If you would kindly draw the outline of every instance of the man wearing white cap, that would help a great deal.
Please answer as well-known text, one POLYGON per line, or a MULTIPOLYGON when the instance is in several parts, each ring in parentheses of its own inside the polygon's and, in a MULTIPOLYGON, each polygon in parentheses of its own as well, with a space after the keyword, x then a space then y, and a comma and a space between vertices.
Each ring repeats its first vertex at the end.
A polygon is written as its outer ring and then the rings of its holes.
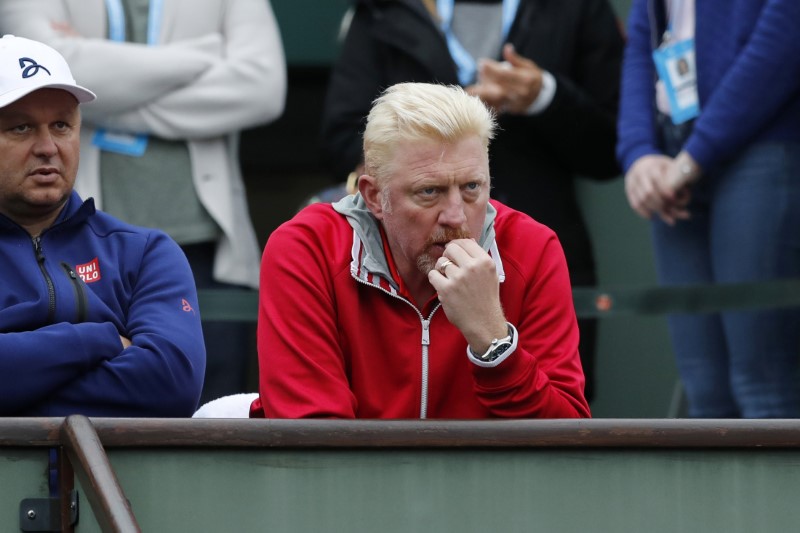
POLYGON ((73 189, 78 167, 81 118, 79 105, 96 99, 92 91, 77 85, 64 58, 52 48, 33 40, 7 35, 0 38, 0 270, 0 416, 61 416, 78 413, 94 416, 190 416, 196 408, 203 379, 205 355, 193 277, 181 249, 163 232, 129 225, 95 209, 92 198, 83 201, 73 189))
MULTIPOLYGON (((190 262, 198 289, 239 291, 257 288, 261 250, 251 218, 246 186, 239 159, 239 133, 275 121, 284 110, 286 95, 286 65, 278 24, 269 0, 0 0, 0 31, 44 42, 66 56, 74 74, 98 94, 98 102, 85 110, 81 147, 81 163, 75 188, 83 197, 93 197, 99 209, 132 224, 162 229, 179 244, 190 262)), ((202 397, 205 401, 246 390, 255 327, 251 322, 208 320, 203 323, 207 354, 206 376, 202 397)), ((269 177, 263 164, 256 173, 262 183, 269 177)))

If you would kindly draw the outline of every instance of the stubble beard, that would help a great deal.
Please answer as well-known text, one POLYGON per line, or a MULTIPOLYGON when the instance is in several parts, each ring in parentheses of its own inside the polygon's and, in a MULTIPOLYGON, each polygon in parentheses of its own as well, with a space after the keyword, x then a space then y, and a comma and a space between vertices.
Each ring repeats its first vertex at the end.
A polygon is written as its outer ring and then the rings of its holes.
MULTIPOLYGON (((460 228, 456 229, 452 228, 443 228, 427 239, 423 252, 417 257, 416 262, 418 270, 427 276, 430 271, 434 269, 438 257, 434 257, 431 252, 432 247, 436 244, 445 244, 456 239, 469 239, 473 237, 468 231, 460 228)), ((384 213, 390 214, 392 211, 392 204, 388 188, 384 187, 381 191, 381 206, 384 213)))
POLYGON ((468 239, 472 238, 471 234, 467 231, 463 229, 443 228, 427 239, 424 250, 417 258, 416 263, 419 270, 426 275, 435 268, 435 265, 438 258, 433 256, 431 250, 433 246, 438 244, 442 245, 457 239, 468 239))

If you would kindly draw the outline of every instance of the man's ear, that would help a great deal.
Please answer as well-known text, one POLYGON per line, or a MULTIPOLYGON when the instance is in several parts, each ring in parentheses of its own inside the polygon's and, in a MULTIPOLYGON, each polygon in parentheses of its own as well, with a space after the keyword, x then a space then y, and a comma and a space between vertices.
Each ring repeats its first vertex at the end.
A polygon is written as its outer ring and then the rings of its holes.
POLYGON ((358 179, 358 189, 368 208, 378 220, 382 220, 383 211, 381 197, 381 191, 376 178, 365 174, 358 179))

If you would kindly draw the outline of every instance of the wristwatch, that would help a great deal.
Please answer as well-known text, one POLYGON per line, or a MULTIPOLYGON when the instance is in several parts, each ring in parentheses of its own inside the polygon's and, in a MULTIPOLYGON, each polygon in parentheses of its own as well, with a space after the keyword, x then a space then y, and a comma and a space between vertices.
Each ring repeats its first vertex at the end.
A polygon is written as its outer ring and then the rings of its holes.
POLYGON ((494 361, 515 345, 514 338, 515 329, 508 323, 508 334, 506 337, 493 339, 486 352, 481 355, 476 354, 468 347, 469 352, 474 358, 486 363, 489 363, 494 361))

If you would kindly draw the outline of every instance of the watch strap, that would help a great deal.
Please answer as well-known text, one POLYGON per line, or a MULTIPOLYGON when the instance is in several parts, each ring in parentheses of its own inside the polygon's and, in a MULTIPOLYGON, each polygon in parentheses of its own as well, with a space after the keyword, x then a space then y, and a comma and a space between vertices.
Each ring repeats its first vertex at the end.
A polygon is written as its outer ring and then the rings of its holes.
POLYGON ((508 336, 502 338, 494 339, 485 353, 476 355, 468 345, 466 350, 468 357, 474 364, 484 367, 493 367, 498 365, 515 351, 518 343, 518 337, 516 328, 511 324, 507 322, 508 332, 508 336))

